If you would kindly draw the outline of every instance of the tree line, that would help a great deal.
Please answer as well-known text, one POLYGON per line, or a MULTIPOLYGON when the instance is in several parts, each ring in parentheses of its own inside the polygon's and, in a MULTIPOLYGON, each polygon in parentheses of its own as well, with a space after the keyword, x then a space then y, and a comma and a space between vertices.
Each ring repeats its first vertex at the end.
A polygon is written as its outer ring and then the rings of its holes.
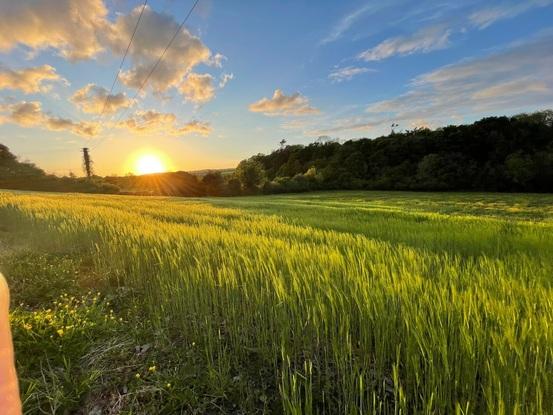
POLYGON ((89 179, 48 175, 32 164, 19 162, 4 145, 0 145, 0 188, 14 188, 34 190, 181 196, 225 196, 349 189, 449 191, 546 192, 553 192, 553 111, 548 110, 529 114, 522 114, 511 117, 488 117, 469 125, 449 126, 432 130, 424 128, 392 133, 375 139, 362 138, 341 143, 337 140, 318 141, 307 145, 286 145, 283 140, 280 148, 268 154, 258 154, 240 162, 233 172, 210 171, 200 175, 182 171, 138 176, 114 176, 89 179))
POLYGON ((374 139, 356 139, 341 143, 337 141, 317 142, 307 145, 292 145, 284 146, 267 155, 259 154, 241 162, 235 171, 245 192, 281 193, 286 192, 300 192, 313 190, 356 189, 448 191, 549 192, 553 192, 553 111, 548 110, 529 114, 522 114, 511 117, 488 117, 469 125, 449 126, 433 130, 422 128, 392 134, 374 139))

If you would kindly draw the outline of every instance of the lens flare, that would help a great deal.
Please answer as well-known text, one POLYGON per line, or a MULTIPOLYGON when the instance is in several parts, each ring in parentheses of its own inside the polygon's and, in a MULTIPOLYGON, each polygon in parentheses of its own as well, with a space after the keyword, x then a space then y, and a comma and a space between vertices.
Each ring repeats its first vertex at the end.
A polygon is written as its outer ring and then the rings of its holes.
POLYGON ((137 158, 134 164, 134 171, 138 174, 146 174, 166 172, 168 168, 160 157, 154 154, 140 154, 137 158))

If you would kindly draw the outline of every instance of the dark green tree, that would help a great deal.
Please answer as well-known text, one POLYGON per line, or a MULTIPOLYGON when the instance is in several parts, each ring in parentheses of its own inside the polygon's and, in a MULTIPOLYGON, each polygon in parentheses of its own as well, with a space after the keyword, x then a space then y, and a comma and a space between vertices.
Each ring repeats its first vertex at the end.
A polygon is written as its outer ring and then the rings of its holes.
POLYGON ((201 182, 204 188, 205 194, 211 196, 217 196, 222 194, 224 185, 224 179, 221 173, 217 171, 211 171, 206 174, 202 178, 201 182))
POLYGON ((266 178, 266 174, 262 164, 257 160, 251 158, 240 162, 235 171, 235 175, 241 183, 243 189, 250 192, 255 190, 262 185, 266 178))

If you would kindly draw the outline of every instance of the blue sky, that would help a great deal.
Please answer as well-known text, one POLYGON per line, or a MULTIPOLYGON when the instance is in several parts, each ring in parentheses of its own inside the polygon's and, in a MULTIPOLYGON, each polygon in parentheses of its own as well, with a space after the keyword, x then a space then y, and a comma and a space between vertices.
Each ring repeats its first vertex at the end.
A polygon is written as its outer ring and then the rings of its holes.
POLYGON ((503 1, 277 1, 245 1, 201 0, 141 95, 132 99, 143 79, 192 5, 192 1, 149 0, 115 90, 107 95, 142 6, 142 0, 105 0, 0 0, 0 140, 23 159, 29 159, 51 172, 65 174, 70 170, 80 174, 79 147, 90 146, 98 174, 123 173, 132 170, 130 159, 139 152, 163 153, 171 169, 226 168, 255 153, 272 151, 284 137, 290 143, 310 143, 322 135, 345 139, 377 136, 388 133, 393 122, 401 129, 464 123, 483 117, 552 108, 553 96, 553 0, 503 1))

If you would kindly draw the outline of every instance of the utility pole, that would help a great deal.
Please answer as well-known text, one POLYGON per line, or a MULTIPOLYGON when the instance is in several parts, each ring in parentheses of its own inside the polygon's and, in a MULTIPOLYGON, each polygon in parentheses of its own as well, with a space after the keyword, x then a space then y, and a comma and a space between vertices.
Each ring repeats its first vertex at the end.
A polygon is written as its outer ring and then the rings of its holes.
POLYGON ((83 168, 86 175, 89 179, 92 177, 93 173, 92 165, 93 163, 90 157, 89 150, 89 148, 82 148, 83 156, 83 168))

